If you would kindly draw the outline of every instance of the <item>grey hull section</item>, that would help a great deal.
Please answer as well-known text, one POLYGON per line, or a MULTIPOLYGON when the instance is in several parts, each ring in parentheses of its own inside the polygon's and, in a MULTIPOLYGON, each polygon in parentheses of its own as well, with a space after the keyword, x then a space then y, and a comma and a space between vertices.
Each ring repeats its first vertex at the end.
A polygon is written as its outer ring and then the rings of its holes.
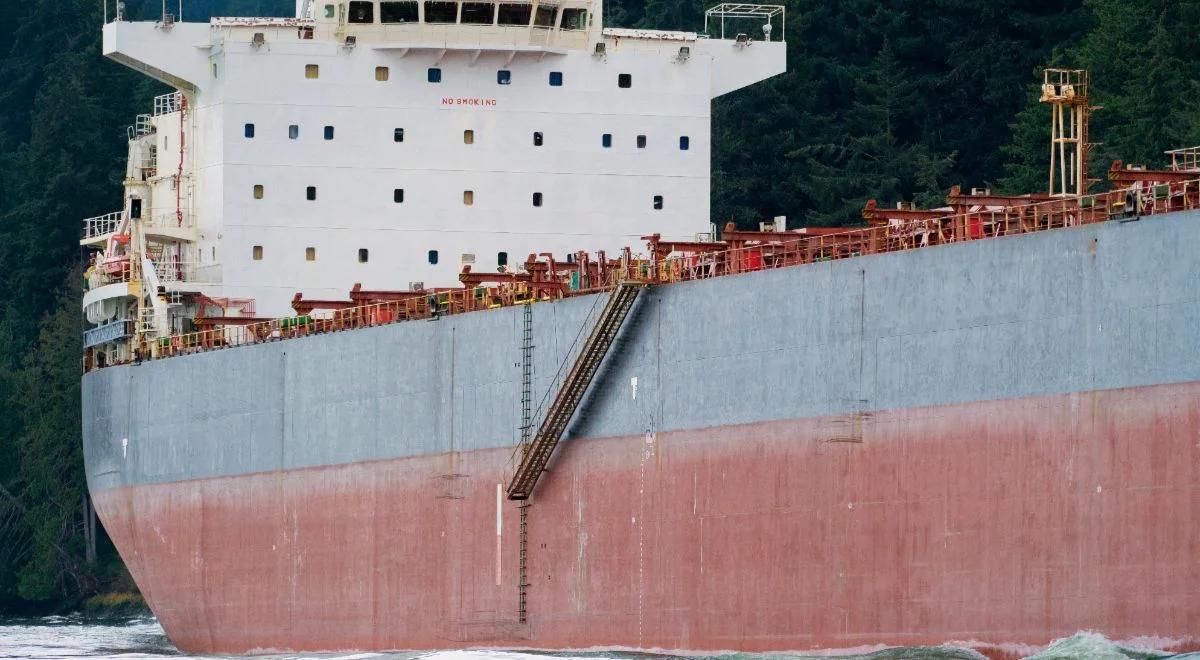
MULTIPOLYGON (((646 290, 567 437, 599 437, 1200 380, 1200 213, 1185 212, 1128 223, 1111 223, 816 264, 646 290)), ((520 419, 521 309, 503 309, 224 350, 96 371, 83 379, 84 438, 90 488, 95 492, 127 486, 509 446, 517 442, 520 419)), ((535 402, 545 394, 590 311, 604 299, 594 296, 533 305, 535 402)))

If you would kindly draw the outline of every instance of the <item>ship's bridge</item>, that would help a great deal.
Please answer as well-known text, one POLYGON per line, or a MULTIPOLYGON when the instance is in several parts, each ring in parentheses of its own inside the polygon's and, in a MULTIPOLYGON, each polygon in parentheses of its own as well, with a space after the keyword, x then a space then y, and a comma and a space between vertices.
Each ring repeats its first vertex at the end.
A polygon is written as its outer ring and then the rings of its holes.
POLYGON ((310 0, 301 6, 299 16, 312 21, 317 38, 332 38, 345 43, 368 43, 377 47, 391 45, 398 49, 444 48, 489 49, 549 51, 568 49, 583 49, 598 36, 601 17, 600 2, 591 0, 536 0, 501 2, 426 0, 310 0))

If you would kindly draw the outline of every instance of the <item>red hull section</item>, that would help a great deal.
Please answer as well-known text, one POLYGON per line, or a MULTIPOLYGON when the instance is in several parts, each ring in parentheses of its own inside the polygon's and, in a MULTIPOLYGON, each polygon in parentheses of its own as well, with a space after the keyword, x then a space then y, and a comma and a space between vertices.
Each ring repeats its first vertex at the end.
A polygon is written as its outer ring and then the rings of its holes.
POLYGON ((475 646, 554 648, 618 647, 759 651, 840 648, 882 643, 907 646, 952 641, 1039 644, 1089 628, 1115 639, 1154 635, 1190 647, 1200 630, 1200 383, 875 413, 871 416, 771 422, 634 437, 566 441, 531 501, 529 513, 529 618, 518 624, 518 508, 505 500, 497 539, 498 486, 511 471, 509 450, 425 457, 111 490, 96 497, 103 521, 173 642, 189 652, 443 648, 475 646))

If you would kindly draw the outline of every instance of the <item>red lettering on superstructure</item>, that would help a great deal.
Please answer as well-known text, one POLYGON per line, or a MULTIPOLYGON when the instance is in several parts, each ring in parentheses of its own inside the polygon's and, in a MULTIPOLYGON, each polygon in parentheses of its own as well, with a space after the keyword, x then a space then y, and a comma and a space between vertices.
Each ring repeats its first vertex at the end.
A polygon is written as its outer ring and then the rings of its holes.
POLYGON ((440 103, 444 106, 455 106, 482 107, 488 108, 495 107, 499 104, 496 99, 478 98, 450 97, 443 97, 440 103))

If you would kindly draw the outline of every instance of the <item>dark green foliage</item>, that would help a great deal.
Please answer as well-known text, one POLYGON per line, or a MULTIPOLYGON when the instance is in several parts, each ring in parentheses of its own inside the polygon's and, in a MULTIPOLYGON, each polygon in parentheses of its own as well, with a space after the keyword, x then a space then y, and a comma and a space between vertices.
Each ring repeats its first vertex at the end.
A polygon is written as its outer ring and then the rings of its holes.
MULTIPOLYGON (((827 226, 857 223, 865 200, 913 200, 936 207, 950 185, 996 185, 1012 193, 1044 190, 1048 173, 1049 111, 1036 102, 1040 68, 1048 64, 1092 70, 1094 101, 1105 108, 1094 116, 1093 174, 1102 174, 1113 158, 1161 166, 1163 150, 1200 143, 1200 39, 1200 4, 1178 0, 787 0, 788 71, 781 76, 721 98, 714 105, 712 220, 752 226, 776 214, 827 226)), ((69 602, 124 576, 110 547, 102 543, 98 569, 82 560, 83 498, 79 400, 80 334, 77 237, 80 219, 118 208, 126 147, 124 127, 165 88, 100 57, 101 3, 96 0, 25 0, 8 7, 8 27, 0 35, 0 243, 0 401, 0 608, 16 600, 69 602)), ((608 0, 605 21, 614 26, 703 30, 705 9, 717 0, 608 0)), ((184 20, 205 20, 211 15, 291 15, 294 0, 184 0, 184 20)), ((161 15, 161 0, 127 0, 130 17, 145 20, 161 15)), ((761 39, 757 23, 733 29, 761 39)))
MULTIPOLYGON (((0 611, 20 601, 39 603, 73 602, 121 573, 86 565, 83 542, 85 485, 80 436, 79 378, 81 361, 80 256, 77 241, 81 219, 119 208, 126 152, 125 126, 165 88, 100 56, 101 3, 90 0, 34 0, 13 4, 7 17, 11 28, 0 33, 0 168, 0 264, 6 285, 0 289, 0 546, 0 611)), ((210 0, 184 3, 191 19, 207 19, 207 12, 288 15, 295 7, 291 0, 210 0)), ((150 18, 162 12, 157 0, 129 0, 130 14, 150 18)), ((103 542, 99 566, 110 566, 116 557, 103 542)))

